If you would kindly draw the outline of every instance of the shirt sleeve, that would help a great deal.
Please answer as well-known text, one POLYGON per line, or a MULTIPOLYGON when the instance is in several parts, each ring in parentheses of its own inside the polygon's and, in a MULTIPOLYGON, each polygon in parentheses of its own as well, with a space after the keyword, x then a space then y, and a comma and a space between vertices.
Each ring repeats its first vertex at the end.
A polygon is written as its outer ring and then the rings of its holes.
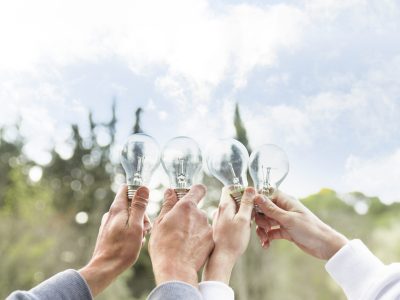
POLYGON ((202 296, 203 300, 234 300, 234 293, 233 289, 229 286, 222 282, 216 281, 204 281, 199 284, 199 290, 202 296))
POLYGON ((202 297, 198 289, 191 285, 184 282, 178 281, 170 281, 162 284, 156 287, 149 295, 147 299, 150 300, 189 300, 187 299, 194 300, 202 300, 202 297))
POLYGON ((376 257, 368 249, 360 240, 352 240, 334 255, 326 264, 326 269, 331 276, 343 289, 348 299, 353 300, 368 300, 372 299, 377 300, 385 300, 400 299, 400 265, 398 263, 386 266, 376 257))
POLYGON ((84 278, 75 270, 67 270, 57 274, 28 291, 15 291, 5 299, 7 300, 91 300, 92 298, 91 292, 84 278))

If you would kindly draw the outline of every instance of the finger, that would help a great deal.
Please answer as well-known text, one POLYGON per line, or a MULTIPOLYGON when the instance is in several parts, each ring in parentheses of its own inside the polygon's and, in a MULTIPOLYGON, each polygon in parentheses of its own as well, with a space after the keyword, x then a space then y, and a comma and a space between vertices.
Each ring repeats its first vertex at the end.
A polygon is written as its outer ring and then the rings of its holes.
POLYGON ((197 205, 202 199, 205 195, 207 190, 205 186, 201 184, 199 184, 192 186, 192 187, 188 193, 181 199, 181 202, 188 201, 192 201, 197 205))
POLYGON ((254 188, 252 187, 247 187, 245 190, 241 200, 240 206, 237 215, 242 217, 246 220, 250 222, 252 217, 252 214, 254 206, 254 198, 256 193, 254 188))
POLYGON ((265 230, 262 228, 258 226, 257 225, 256 233, 260 240, 261 244, 262 244, 266 241, 268 240, 268 236, 265 230))
POLYGON ((290 213, 284 210, 279 207, 269 199, 266 197, 261 195, 257 195, 255 199, 255 203, 267 217, 271 218, 279 222, 280 224, 285 225, 287 221, 290 213))
POLYGON ((127 210, 128 208, 128 195, 127 197, 128 188, 126 184, 122 184, 124 185, 121 185, 117 193, 113 202, 110 207, 110 211, 118 212, 123 210, 127 210))
POLYGON ((100 233, 103 229, 107 221, 109 216, 109 212, 105 213, 102 217, 101 223, 100 226, 99 231, 100 233))
POLYGON ((271 240, 284 239, 290 241, 292 241, 292 239, 288 232, 284 229, 282 228, 278 228, 280 229, 273 229, 269 231, 268 232, 268 239, 271 240))
POLYGON ((276 190, 273 195, 269 197, 273 203, 274 203, 279 207, 287 211, 300 210, 302 210, 303 205, 295 198, 291 196, 286 194, 280 190, 276 190))
POLYGON ((269 230, 271 226, 271 219, 267 218, 265 215, 256 214, 255 217, 255 223, 260 227, 261 227, 265 230, 269 230))
POLYGON ((167 189, 164 194, 164 200, 160 213, 158 217, 160 219, 162 218, 174 207, 178 200, 177 196, 174 190, 172 189, 167 189))
POLYGON ((269 248, 270 246, 270 240, 269 239, 267 240, 266 241, 262 243, 262 248, 265 250, 269 248))
POLYGON ((144 235, 148 234, 151 230, 152 228, 152 224, 147 214, 145 214, 144 217, 143 228, 144 226, 144 235))
POLYGON ((212 226, 213 230, 216 228, 219 216, 219 211, 217 208, 212 214, 212 226))
POLYGON ((142 186, 140 187, 139 187, 134 196, 131 203, 130 217, 129 220, 131 222, 139 222, 137 223, 142 224, 144 223, 144 219, 146 208, 148 203, 149 195, 149 190, 146 186, 142 186))
POLYGON ((232 198, 230 194, 230 190, 229 187, 224 187, 221 192, 219 207, 218 209, 221 215, 225 218, 232 220, 236 213, 236 204, 234 200, 232 198))

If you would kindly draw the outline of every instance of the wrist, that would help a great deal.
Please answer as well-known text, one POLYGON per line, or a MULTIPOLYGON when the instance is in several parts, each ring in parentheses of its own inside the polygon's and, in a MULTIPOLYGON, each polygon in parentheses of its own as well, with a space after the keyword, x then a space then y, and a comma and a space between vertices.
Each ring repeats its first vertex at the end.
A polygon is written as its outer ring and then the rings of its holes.
POLYGON ((229 285, 229 283, 232 271, 237 259, 227 254, 217 251, 213 251, 213 252, 208 261, 204 269, 203 274, 203 281, 219 281, 229 285))
POLYGON ((191 268, 187 266, 179 266, 173 263, 169 263, 158 267, 154 267, 155 280, 157 285, 159 285, 165 282, 172 281, 181 281, 189 284, 197 288, 198 286, 198 279, 197 272, 195 268, 191 268))
POLYGON ((88 263, 88 264, 78 271, 80 275, 84 278, 90 289, 93 296, 94 297, 103 291, 113 280, 116 276, 113 275, 113 270, 106 263, 102 263, 99 261, 92 261, 88 263))
POLYGON ((332 257, 343 247, 348 243, 348 239, 343 235, 331 228, 330 229, 331 231, 329 235, 326 235, 326 240, 325 242, 327 246, 325 252, 324 259, 328 260, 332 257))

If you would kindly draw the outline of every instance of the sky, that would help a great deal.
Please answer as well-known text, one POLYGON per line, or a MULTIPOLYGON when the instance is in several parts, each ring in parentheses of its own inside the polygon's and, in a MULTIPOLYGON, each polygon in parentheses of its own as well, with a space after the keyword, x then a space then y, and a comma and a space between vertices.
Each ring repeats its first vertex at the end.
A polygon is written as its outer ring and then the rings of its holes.
MULTIPOLYGON (((15 133, 10 125, 22 119, 21 134, 28 140, 23 152, 39 163, 46 163, 49 159, 48 150, 53 144, 64 157, 69 156, 66 141, 70 133, 69 124, 78 123, 83 133, 88 130, 87 115, 91 110, 96 121, 108 121, 112 100, 117 100, 117 143, 122 145, 134 122, 134 111, 139 106, 144 108, 142 127, 163 146, 173 136, 186 135, 193 137, 203 148, 217 139, 234 136, 233 117, 235 103, 239 104, 252 149, 269 142, 277 144, 287 152, 290 162, 290 173, 281 188, 288 193, 301 197, 317 192, 322 188, 331 188, 341 193, 360 191, 369 196, 378 196, 387 205, 400 199, 400 2, 395 0, 354 0, 250 1, 202 0, 138 1, 118 0, 112 1, 40 0, 36 1, 0 0, 0 126, 10 127, 6 133, 11 140, 15 133)), ((107 138, 99 128, 99 139, 106 143, 107 138)))

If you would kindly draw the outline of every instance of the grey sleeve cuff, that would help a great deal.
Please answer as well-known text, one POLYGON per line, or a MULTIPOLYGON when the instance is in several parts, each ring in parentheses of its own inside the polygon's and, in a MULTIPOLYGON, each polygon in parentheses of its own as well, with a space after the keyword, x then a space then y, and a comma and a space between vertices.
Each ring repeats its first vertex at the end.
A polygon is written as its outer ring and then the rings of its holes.
POLYGON ((150 294, 147 299, 150 300, 202 300, 202 297, 198 289, 189 284, 179 281, 169 281, 171 282, 166 282, 156 287, 150 294))
POLYGON ((17 291, 8 296, 6 300, 91 300, 92 298, 91 292, 84 278, 75 270, 67 270, 57 274, 35 287, 29 291, 17 291))

